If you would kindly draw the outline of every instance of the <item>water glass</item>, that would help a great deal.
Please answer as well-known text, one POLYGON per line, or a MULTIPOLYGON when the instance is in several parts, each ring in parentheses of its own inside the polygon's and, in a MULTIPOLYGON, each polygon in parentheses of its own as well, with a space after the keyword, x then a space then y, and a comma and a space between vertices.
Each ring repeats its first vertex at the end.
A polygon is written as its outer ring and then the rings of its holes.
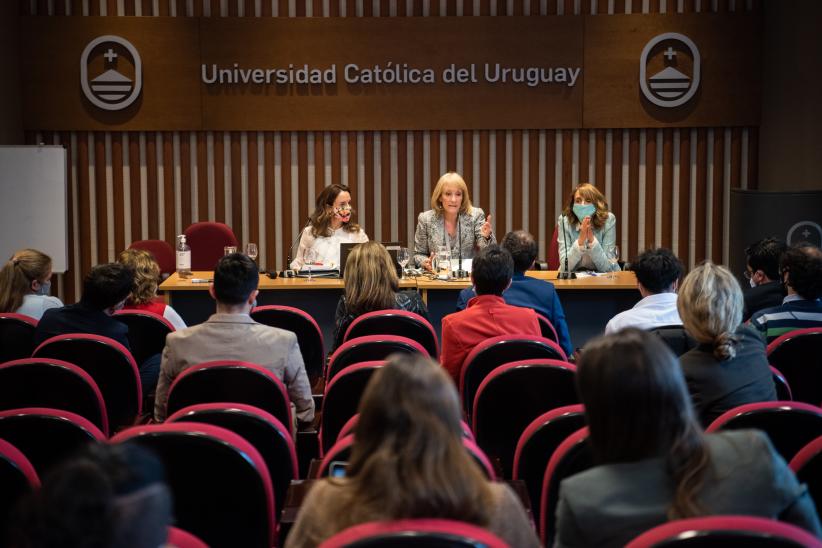
POLYGON ((251 260, 256 262, 258 255, 258 247, 256 243, 248 243, 246 246, 245 253, 251 260))
POLYGON ((304 264, 308 270, 308 282, 313 282, 312 271, 313 264, 317 261, 318 257, 317 251, 312 248, 310 248, 305 250, 304 255, 304 264))
POLYGON ((447 279, 450 275, 451 265, 451 252, 449 247, 445 245, 440 245, 436 254, 437 264, 437 268, 435 268, 435 273, 439 276, 445 276, 447 279))
POLYGON ((410 259, 410 251, 406 248, 399 248, 397 251, 397 260, 400 266, 401 266, 402 278, 406 278, 406 272, 405 268, 408 263, 410 259))
POLYGON ((229 255, 237 252, 237 247, 235 246, 224 246, 224 255, 229 255))
POLYGON ((620 254, 618 246, 615 245, 606 251, 606 256, 610 264, 612 265, 608 277, 612 279, 616 278, 613 268, 613 266, 619 263, 620 254))

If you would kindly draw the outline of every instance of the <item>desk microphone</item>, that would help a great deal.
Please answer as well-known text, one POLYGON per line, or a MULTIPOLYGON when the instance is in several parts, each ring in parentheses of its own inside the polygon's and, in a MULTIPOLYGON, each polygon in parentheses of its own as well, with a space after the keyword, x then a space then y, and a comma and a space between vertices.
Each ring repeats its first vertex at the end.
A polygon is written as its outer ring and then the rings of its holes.
POLYGON ((281 273, 280 276, 284 278, 289 278, 296 277, 296 273, 290 266, 292 259, 291 255, 293 248, 297 243, 301 237, 304 230, 311 222, 310 216, 300 229, 297 234, 297 236, 289 248, 287 256, 286 267, 281 273))
POLYGON ((558 279, 576 279, 576 274, 569 271, 569 266, 568 257, 569 247, 567 237, 567 233, 565 229, 565 225, 567 221, 567 216, 561 216, 560 220, 566 252, 565 257, 564 263, 565 268, 564 272, 560 271, 558 275, 558 279))

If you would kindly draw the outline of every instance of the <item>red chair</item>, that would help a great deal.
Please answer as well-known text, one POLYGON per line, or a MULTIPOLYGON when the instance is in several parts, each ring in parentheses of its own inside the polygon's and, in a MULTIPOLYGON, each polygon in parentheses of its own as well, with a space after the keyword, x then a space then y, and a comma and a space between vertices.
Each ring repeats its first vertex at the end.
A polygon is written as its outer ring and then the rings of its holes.
POLYGON ((673 325, 658 326, 647 331, 658 336, 669 348, 676 356, 680 356, 697 346, 698 342, 689 335, 682 325, 673 324, 673 325))
POLYGON ((43 476, 56 465, 88 444, 104 442, 107 438, 98 428, 81 416, 66 411, 42 408, 23 408, 0 412, 0 437, 13 445, 23 452, 34 467, 39 476, 43 476))
POLYGON ((560 267, 558 236, 559 230, 558 225, 555 225, 552 237, 549 242, 547 262, 548 264, 548 270, 559 270, 560 267))
POLYGON ((803 447, 793 458, 789 464, 790 468, 794 471, 799 481, 806 484, 811 495, 816 505, 818 515, 822 509, 822 436, 816 438, 803 447))
POLYGON ((426 356, 430 356, 426 350, 420 343, 404 337, 389 335, 370 335, 349 340, 341 345, 330 358, 325 375, 326 383, 330 383, 334 376, 348 366, 357 363, 383 360, 392 354, 397 353, 413 354, 417 353, 426 356))
POLYGON ((471 416, 478 444, 494 461, 499 463, 503 477, 511 477, 516 448, 520 435, 533 420, 551 409, 579 403, 575 385, 576 366, 557 360, 525 360, 499 366, 485 377, 477 391, 471 416))
POLYGON ((180 410, 168 417, 166 423, 183 422, 195 422, 209 424, 230 430, 247 441, 258 450, 268 469, 274 491, 275 510, 277 517, 281 513, 287 491, 291 481, 299 477, 296 451, 290 428, 284 425, 272 415, 258 408, 242 404, 220 403, 194 405, 180 410))
POLYGON ((466 357, 461 367, 459 389, 465 412, 468 417, 472 413, 474 397, 483 379, 498 366, 517 361, 533 359, 550 359, 568 361, 565 353, 557 343, 548 339, 540 337, 513 335, 501 335, 486 340, 475 347, 466 357))
POLYGON ((321 455, 331 448, 338 438, 341 430, 348 420, 357 413, 361 397, 368 383, 375 372, 384 365, 384 361, 371 361, 348 366, 337 374, 325 388, 323 399, 321 422, 319 433, 321 455))
POLYGON ((175 331, 174 326, 161 315, 149 311, 127 310, 120 310, 114 315, 117 320, 128 326, 128 335, 130 349, 135 360, 138 364, 142 364, 150 357, 162 353, 167 335, 175 331))
POLYGON ((133 427, 111 438, 114 443, 129 442, 136 443, 154 452, 165 465, 167 482, 173 495, 176 524, 200 538, 211 547, 247 547, 270 548, 276 539, 276 524, 272 486, 267 467, 260 454, 250 443, 231 431, 211 425, 191 422, 133 427))
POLYGON ((165 278, 176 271, 176 256, 174 248, 167 242, 163 240, 141 240, 130 243, 129 249, 138 249, 150 252, 159 266, 162 278, 165 278))
POLYGON ((822 409, 806 403, 787 401, 753 403, 739 406, 724 413, 715 419, 707 428, 706 432, 714 432, 719 430, 758 429, 766 433, 774 447, 786 461, 790 461, 805 445, 822 434, 822 409))
POLYGON ((137 364, 128 350, 119 343, 107 337, 88 334, 66 334, 53 337, 45 341, 34 351, 33 358, 52 358, 62 360, 75 364, 87 372, 97 384, 103 397, 111 431, 116 431, 121 427, 133 425, 142 410, 142 391, 137 364))
POLYGON ((169 390, 167 401, 167 416, 192 405, 207 403, 220 403, 224 402, 246 404, 262 409, 290 428, 292 424, 291 404, 287 391, 281 380, 273 373, 264 367, 246 362, 225 360, 202 363, 187 369, 175 379, 169 390))
POLYGON ((555 535, 555 522, 556 508, 558 503, 559 487, 562 480, 591 467, 593 463, 593 459, 590 447, 588 443, 588 428, 586 427, 570 435, 567 439, 563 441, 551 457, 544 474, 542 488, 540 509, 540 533, 542 541, 546 546, 551 546, 555 535))
POLYGON ((781 401, 791 401, 793 400, 791 388, 788 382, 780 371, 773 366, 770 366, 772 376, 776 391, 777 399, 781 401))
POLYGON ((555 342, 559 343, 558 335, 554 327, 550 321, 544 316, 538 313, 537 312, 537 316, 539 323, 541 331, 542 337, 546 338, 555 342))
POLYGON ((34 336, 38 322, 33 318, 22 314, 10 313, 0 313, 0 363, 7 361, 30 357, 35 348, 34 336))
POLYGON ((810 533, 796 526, 766 518, 747 516, 723 515, 685 519, 669 522, 658 526, 642 534, 627 544, 626 548, 648 548, 659 547, 682 548, 693 548, 723 546, 786 548, 822 548, 822 542, 810 533))
POLYGON ((773 340, 767 347, 768 362, 780 371, 791 385, 794 400, 817 405, 822 404, 822 327, 815 327, 788 332, 773 340))
POLYGON ((399 546, 434 546, 440 548, 508 548, 508 544, 489 531, 468 523, 438 519, 411 519, 392 521, 370 522, 351 527, 329 538, 321 544, 319 548, 393 548, 399 546))
POLYGON ((93 423, 107 438, 109 430, 108 418, 103 397, 96 383, 89 374, 77 366, 61 360, 51 359, 28 358, 0 364, 0 410, 34 407, 59 409, 77 414, 93 423))
POLYGON ((324 341, 322 331, 313 317, 305 311, 294 307, 275 305, 256 306, 251 312, 251 318, 262 324, 287 330, 296 334, 306 371, 313 384, 314 380, 322 376, 325 357, 324 341))
MULTIPOLYGON (((354 434, 355 432, 359 417, 358 412, 348 420, 341 429, 337 437, 338 440, 350 434, 354 434)), ((473 433, 467 423, 461 420, 462 432, 463 437, 473 441, 476 441, 473 433)))
POLYGON ((199 538, 192 534, 175 527, 169 527, 168 530, 168 538, 167 536, 166 546, 172 548, 208 548, 208 546, 199 538))
POLYGON ((408 311, 391 309, 370 312, 357 317, 348 327, 340 344, 354 338, 372 335, 394 335, 408 338, 416 341, 422 345, 431 357, 435 358, 439 357, 439 344, 436 332, 430 322, 418 314, 408 311))
POLYGON ((40 487, 39 478, 33 466, 20 450, 10 443, 0 439, 0 495, 0 539, 6 539, 7 535, 6 529, 11 511, 20 499, 31 491, 40 487))
POLYGON ((518 441, 514 457, 513 479, 524 481, 530 497, 532 514, 539 517, 541 509, 541 502, 542 484, 546 468, 551 457, 560 444, 573 433, 586 425, 583 405, 578 404, 558 408, 551 410, 537 418, 524 430, 518 441))
POLYGON ((351 451, 354 441, 354 435, 352 434, 341 438, 332 445, 323 457, 320 464, 315 473, 315 479, 323 478, 329 475, 331 463, 337 461, 347 462, 350 458, 351 451))
POLYGON ((224 246, 231 246, 238 247, 238 241, 231 228, 224 224, 217 222, 206 221, 192 224, 184 231, 187 243, 191 249, 192 271, 213 271, 217 263, 224 256, 224 246))

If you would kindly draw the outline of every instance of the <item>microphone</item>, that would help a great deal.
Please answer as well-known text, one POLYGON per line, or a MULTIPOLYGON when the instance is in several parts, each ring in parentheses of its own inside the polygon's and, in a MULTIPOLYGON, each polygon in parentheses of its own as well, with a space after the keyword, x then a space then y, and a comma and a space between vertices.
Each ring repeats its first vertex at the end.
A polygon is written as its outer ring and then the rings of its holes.
POLYGON ((569 271, 569 267, 568 256, 569 248, 567 236, 567 233, 565 229, 565 225, 567 221, 567 216, 562 216, 560 222, 562 230, 564 243, 566 251, 564 263, 565 263, 565 268, 564 272, 560 271, 558 275, 558 279, 576 279, 576 274, 569 271))
POLYGON ((458 214, 458 221, 457 225, 458 233, 458 268, 456 271, 452 271, 452 276, 456 278, 463 278, 468 277, 468 273, 462 268, 462 259, 461 236, 461 214, 458 214))
POLYGON ((294 247, 300 239, 304 230, 311 222, 310 216, 302 226, 298 232, 296 237, 292 243, 288 250, 287 259, 285 267, 286 267, 281 273, 281 277, 286 278, 296 277, 296 272, 290 268, 290 264, 292 261, 291 253, 292 253, 294 247))

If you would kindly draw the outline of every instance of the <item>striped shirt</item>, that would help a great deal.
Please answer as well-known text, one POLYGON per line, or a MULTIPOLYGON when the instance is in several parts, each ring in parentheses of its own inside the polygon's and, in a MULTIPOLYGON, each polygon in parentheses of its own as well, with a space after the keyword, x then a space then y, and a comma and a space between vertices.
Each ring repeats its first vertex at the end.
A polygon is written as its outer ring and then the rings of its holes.
POLYGON ((814 327, 822 327, 822 299, 809 300, 803 299, 797 295, 788 295, 784 300, 782 305, 761 310, 752 316, 750 322, 753 327, 758 330, 768 344, 778 337, 790 331, 814 327))

